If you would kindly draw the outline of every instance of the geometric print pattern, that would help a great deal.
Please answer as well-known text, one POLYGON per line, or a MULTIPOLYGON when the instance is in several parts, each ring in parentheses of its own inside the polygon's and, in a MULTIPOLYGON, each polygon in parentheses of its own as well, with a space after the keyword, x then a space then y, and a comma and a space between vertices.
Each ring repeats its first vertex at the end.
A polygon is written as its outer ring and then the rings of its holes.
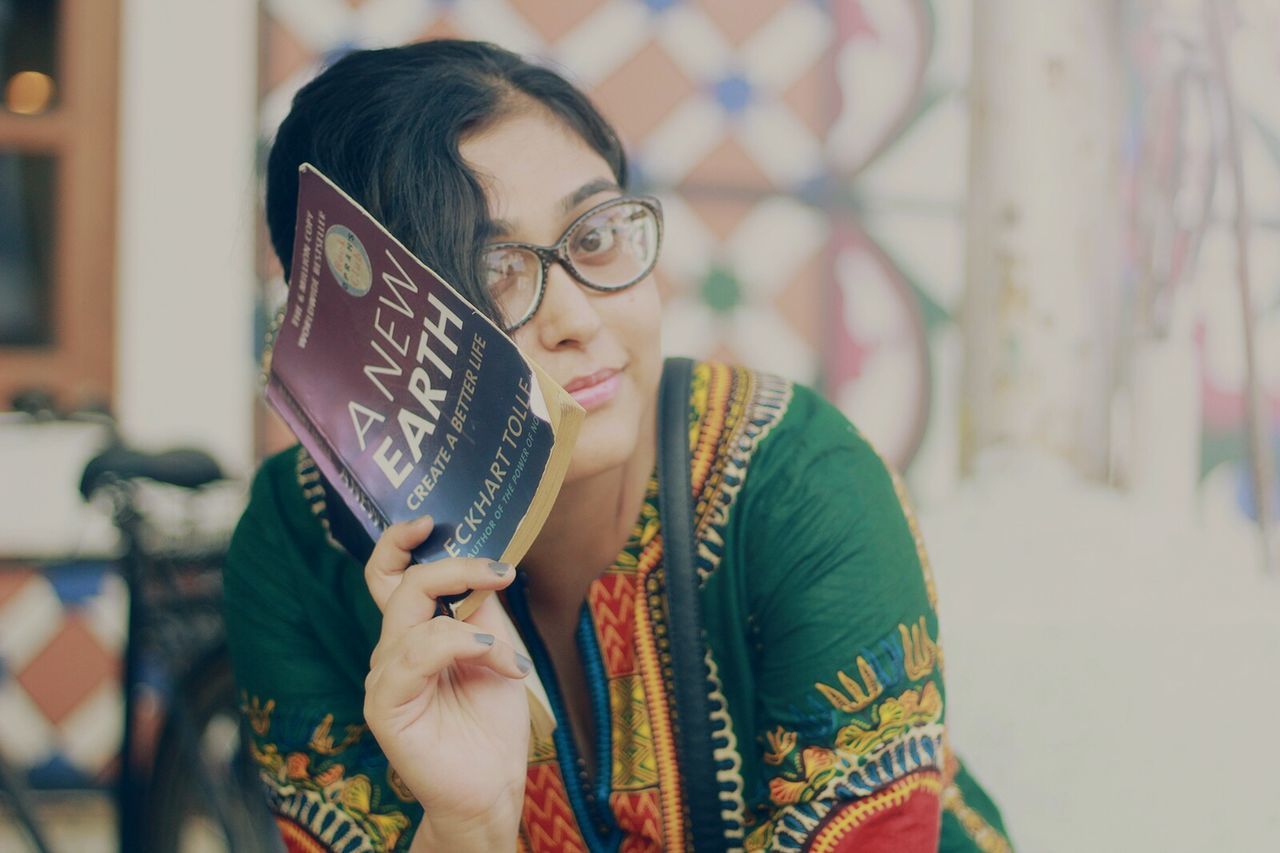
MULTIPOLYGON (((597 733, 595 785, 573 770, 581 759, 568 726, 562 722, 549 737, 536 738, 532 746, 521 837, 523 846, 531 852, 621 845, 622 850, 656 850, 684 846, 687 828, 671 715, 672 677, 669 658, 656 480, 651 479, 639 520, 613 566, 590 584, 577 638, 596 719, 608 721, 608 729, 597 733)), ((691 481, 697 506, 699 542, 721 541, 736 488, 754 446, 785 413, 790 396, 787 384, 722 365, 699 364, 695 370, 691 400, 691 481)), ((739 848, 746 836, 740 751, 713 661, 708 651, 712 736, 727 842, 739 848)), ((506 594, 511 612, 548 687, 552 709, 559 721, 566 719, 550 662, 528 614, 521 582, 506 594)))
POLYGON ((88 788, 110 784, 116 772, 122 721, 121 665, 128 592, 112 564, 95 560, 41 565, 6 563, 0 566, 0 721, 0 752, 9 763, 26 776, 27 783, 38 788, 88 788))

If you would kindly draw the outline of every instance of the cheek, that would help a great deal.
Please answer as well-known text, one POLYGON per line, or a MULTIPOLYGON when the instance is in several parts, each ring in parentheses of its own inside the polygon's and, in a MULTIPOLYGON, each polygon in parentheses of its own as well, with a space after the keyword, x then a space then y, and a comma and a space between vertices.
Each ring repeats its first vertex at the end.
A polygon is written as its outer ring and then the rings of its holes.
POLYGON ((616 339, 637 358, 657 357, 660 347, 661 318, 661 302, 655 281, 651 278, 627 290, 609 297, 608 324, 616 339))
POLYGON ((515 342, 518 348, 524 353, 531 356, 535 352, 534 346, 536 339, 532 331, 532 323, 528 323, 510 334, 511 339, 515 342))

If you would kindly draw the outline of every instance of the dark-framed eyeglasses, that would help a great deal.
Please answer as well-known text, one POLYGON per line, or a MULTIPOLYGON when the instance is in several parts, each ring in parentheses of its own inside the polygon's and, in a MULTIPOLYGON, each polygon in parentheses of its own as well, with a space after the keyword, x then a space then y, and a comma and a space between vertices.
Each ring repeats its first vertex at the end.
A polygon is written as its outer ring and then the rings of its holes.
POLYGON ((646 196, 623 196, 608 200, 587 210, 570 224, 555 245, 547 247, 514 241, 494 243, 485 248, 484 263, 488 294, 502 314, 505 330, 510 333, 527 323, 537 311, 545 294, 547 274, 551 263, 558 263, 581 285, 596 291, 613 292, 632 286, 648 275, 656 264, 662 240, 662 210, 658 199, 646 196))

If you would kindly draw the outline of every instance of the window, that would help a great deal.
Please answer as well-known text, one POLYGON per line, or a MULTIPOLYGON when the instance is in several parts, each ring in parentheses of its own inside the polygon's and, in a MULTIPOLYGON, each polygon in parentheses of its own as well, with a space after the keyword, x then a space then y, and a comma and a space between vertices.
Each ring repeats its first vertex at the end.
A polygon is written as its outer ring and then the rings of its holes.
POLYGON ((112 389, 115 215, 118 7, 116 0, 0 0, 0 237, 0 410, 18 389, 41 388, 53 392, 62 404, 109 402, 112 389))

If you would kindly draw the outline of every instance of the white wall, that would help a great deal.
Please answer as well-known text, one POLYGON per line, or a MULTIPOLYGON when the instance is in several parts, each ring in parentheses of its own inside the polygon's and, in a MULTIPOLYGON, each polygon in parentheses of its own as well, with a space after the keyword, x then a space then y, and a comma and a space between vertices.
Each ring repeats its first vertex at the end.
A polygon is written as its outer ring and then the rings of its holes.
POLYGON ((252 463, 252 400, 256 389, 251 337, 254 284, 254 143, 256 136, 257 0, 122 0, 121 86, 117 301, 117 411, 127 440, 156 448, 187 442, 209 449, 231 473, 246 474, 252 463))

